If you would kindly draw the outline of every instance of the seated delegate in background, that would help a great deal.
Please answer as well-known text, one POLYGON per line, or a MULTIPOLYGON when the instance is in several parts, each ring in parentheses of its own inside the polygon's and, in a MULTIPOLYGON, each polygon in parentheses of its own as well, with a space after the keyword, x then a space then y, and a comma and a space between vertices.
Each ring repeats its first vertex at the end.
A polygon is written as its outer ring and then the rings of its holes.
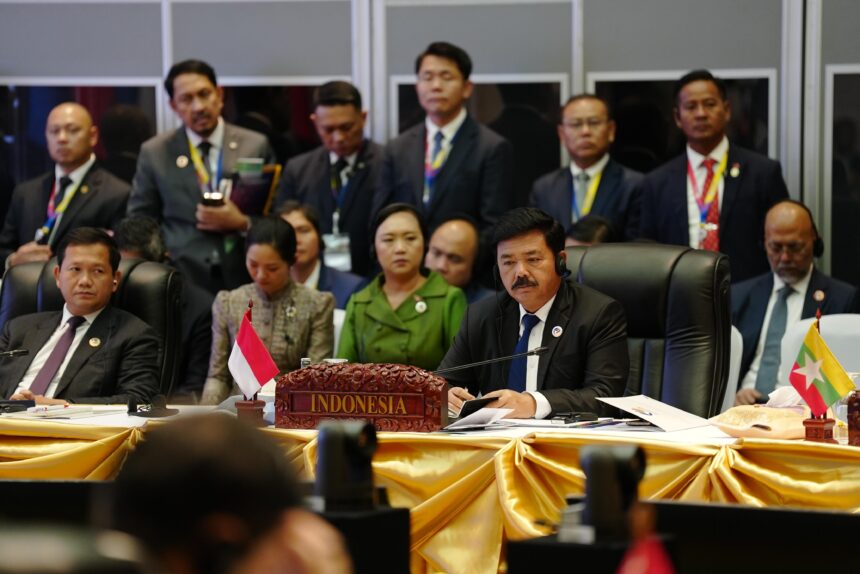
POLYGON ((362 278, 352 273, 342 271, 326 266, 323 259, 323 254, 325 246, 320 233, 320 221, 315 209, 309 205, 290 200, 283 204, 278 211, 279 215, 292 226, 295 232, 297 244, 295 263, 291 266, 290 273, 293 280, 309 288, 332 293, 335 298, 337 308, 344 309, 349 298, 361 285, 362 278))
POLYGON ((212 344, 208 375, 203 392, 202 402, 208 404, 221 403, 228 395, 240 393, 228 369, 228 360, 242 319, 248 307, 249 300, 253 301, 252 324, 282 373, 299 368, 301 357, 307 357, 319 361, 332 355, 334 334, 333 325, 334 299, 330 293, 321 293, 298 284, 290 279, 290 267, 295 262, 296 239, 293 227, 278 217, 267 217, 258 220, 248 233, 246 240, 246 267, 254 282, 233 290, 218 292, 212 308, 212 344))
POLYGON ((376 217, 372 229, 375 255, 383 271, 367 287, 354 294, 348 304, 337 356, 358 362, 389 362, 413 365, 430 370, 435 369, 450 345, 459 325, 466 307, 465 297, 460 289, 447 284, 441 276, 433 272, 421 272, 425 248, 425 234, 420 216, 415 208, 407 204, 396 203, 383 208, 376 217))
POLYGON ((427 268, 440 274, 450 284, 462 288, 469 304, 493 294, 494 292, 482 286, 476 277, 475 271, 479 249, 479 236, 477 225, 467 215, 459 215, 442 223, 432 234, 424 263, 427 268))
POLYGON ((110 300, 122 276, 118 270, 120 255, 113 239, 102 230, 83 227, 71 231, 64 237, 57 250, 58 263, 54 270, 54 276, 65 303, 62 311, 36 313, 17 317, 5 323, 0 340, 0 351, 23 349, 30 352, 22 356, 0 359, 0 398, 29 399, 41 404, 74 402, 89 403, 127 403, 130 398, 146 403, 158 392, 159 382, 157 374, 159 338, 150 326, 133 315, 110 305, 110 300))
POLYGON ((596 244, 616 242, 616 234, 611 222, 606 218, 593 214, 589 214, 575 222, 568 230, 565 239, 565 247, 576 246, 588 246, 596 244))
MULTIPOLYGON (((171 399, 176 402, 180 397, 199 396, 203 388, 207 374, 211 344, 211 332, 213 295, 187 279, 183 278, 181 297, 181 328, 182 326, 180 365, 181 378, 178 382, 179 386, 172 390, 171 399)), ((164 239, 158 222, 148 216, 131 216, 122 220, 116 227, 115 238, 122 258, 141 259, 154 262, 171 264, 167 253, 164 239)))

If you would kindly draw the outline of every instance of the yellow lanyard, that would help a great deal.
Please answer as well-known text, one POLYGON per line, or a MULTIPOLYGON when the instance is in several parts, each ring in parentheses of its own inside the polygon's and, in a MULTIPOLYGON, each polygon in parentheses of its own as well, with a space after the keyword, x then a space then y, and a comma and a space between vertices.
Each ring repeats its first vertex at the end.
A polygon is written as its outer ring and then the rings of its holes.
POLYGON ((204 187, 208 187, 210 182, 210 177, 209 172, 204 164, 199 152, 189 139, 189 154, 192 160, 198 180, 199 184, 204 187))
POLYGON ((588 214, 592 208, 601 179, 602 175, 602 170, 593 177, 588 189, 584 202, 581 213, 583 216, 588 214))

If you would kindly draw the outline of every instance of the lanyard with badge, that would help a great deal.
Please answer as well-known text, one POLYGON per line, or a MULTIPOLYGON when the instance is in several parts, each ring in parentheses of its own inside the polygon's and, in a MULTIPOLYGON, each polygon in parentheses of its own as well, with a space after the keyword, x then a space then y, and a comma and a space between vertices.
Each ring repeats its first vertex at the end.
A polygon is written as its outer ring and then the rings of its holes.
POLYGON ((425 191, 433 189, 437 177, 445 163, 450 152, 453 148, 457 135, 459 135, 459 127, 457 131, 450 139, 447 146, 443 145, 434 159, 431 155, 430 150, 426 137, 425 140, 425 168, 424 172, 425 178, 425 191))
POLYGON ((340 189, 337 188, 340 179, 333 172, 331 178, 331 188, 334 193, 337 189, 337 195, 333 194, 335 198, 335 204, 332 216, 332 233, 323 234, 322 238, 325 245, 325 263, 329 267, 348 272, 352 270, 352 264, 349 235, 341 229, 340 215, 347 194, 352 185, 357 172, 364 168, 364 164, 362 160, 367 144, 363 142, 356 156, 353 166, 346 169, 348 179, 346 183, 341 185, 340 189))
POLYGON ((707 236, 708 231, 716 230, 717 224, 707 222, 708 214, 711 208, 718 200, 718 193, 719 183, 723 176, 727 165, 728 153, 725 153, 719 163, 717 169, 713 174, 708 188, 700 191, 698 185, 692 165, 688 159, 687 166, 687 173, 700 216, 700 240, 707 236))
POLYGON ((571 178, 572 211, 576 220, 577 220, 586 215, 591 211, 602 176, 602 171, 600 171, 592 178, 585 196, 583 200, 583 205, 581 210, 577 203, 575 189, 575 182, 571 178))
MULTIPOLYGON (((224 197, 229 196, 229 186, 232 182, 229 180, 222 180, 223 162, 223 148, 219 151, 216 171, 214 179, 212 178, 197 147, 193 145, 189 138, 189 154, 195 169, 195 172, 201 192, 205 200, 211 201, 213 205, 217 205, 223 202, 224 197)), ((207 156, 206 160, 207 164, 209 159, 207 156)))
POLYGON ((54 205, 55 200, 58 189, 58 181, 55 180, 49 201, 48 208, 48 217, 44 224, 36 231, 34 239, 35 243, 45 244, 49 243, 51 235, 58 221, 67 208, 73 197, 80 186, 80 182, 76 183, 72 182, 66 190, 62 200, 59 205, 54 205))

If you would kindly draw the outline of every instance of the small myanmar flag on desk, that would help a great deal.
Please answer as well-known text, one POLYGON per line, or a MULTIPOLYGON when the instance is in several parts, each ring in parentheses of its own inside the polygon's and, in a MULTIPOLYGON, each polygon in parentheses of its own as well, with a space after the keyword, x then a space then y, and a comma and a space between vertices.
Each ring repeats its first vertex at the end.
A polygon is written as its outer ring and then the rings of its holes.
POLYGON ((789 379, 792 385, 806 402, 814 416, 818 417, 824 414, 830 406, 855 388, 854 384, 825 343, 818 330, 818 321, 815 320, 807 333, 790 374, 789 379))

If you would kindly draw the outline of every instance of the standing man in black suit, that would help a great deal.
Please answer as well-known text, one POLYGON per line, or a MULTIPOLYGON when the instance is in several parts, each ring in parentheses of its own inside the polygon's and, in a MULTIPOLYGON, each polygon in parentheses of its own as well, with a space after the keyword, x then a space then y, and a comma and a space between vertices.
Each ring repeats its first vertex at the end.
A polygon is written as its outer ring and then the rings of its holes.
POLYGON ((803 319, 814 317, 819 307, 822 314, 857 313, 860 302, 856 287, 829 277, 815 268, 813 258, 823 254, 824 246, 808 208, 801 203, 791 200, 783 200, 772 207, 767 213, 765 225, 765 246, 772 271, 732 286, 732 322, 742 334, 744 342, 736 404, 750 404, 763 399, 778 385, 782 338, 788 327, 803 319))
POLYGON ((114 240, 103 231, 95 228, 81 227, 69 232, 58 247, 54 276, 65 302, 63 311, 30 314, 17 317, 6 323, 0 336, 0 351, 27 350, 25 355, 0 359, 0 395, 4 398, 35 400, 37 404, 94 403, 126 403, 132 398, 141 403, 149 402, 159 389, 158 372, 159 337, 149 325, 132 315, 109 304, 121 278, 119 270, 120 255, 114 240))
POLYGON ((56 164, 53 171, 23 183, 15 188, 8 213, 0 237, 0 259, 5 260, 7 268, 16 264, 33 261, 49 261, 53 249, 70 229, 80 226, 112 228, 124 215, 131 187, 98 166, 93 150, 98 141, 98 131, 88 111, 78 103, 68 102, 57 106, 50 112, 46 124, 46 136, 49 154, 56 164))
POLYGON ((374 214, 386 205, 395 202, 404 202, 416 206, 422 213, 431 233, 442 223, 458 213, 465 213, 477 221, 481 232, 485 233, 512 204, 511 145, 502 137, 476 122, 467 113, 464 106, 474 89, 470 79, 472 61, 464 50, 446 42, 434 42, 416 59, 417 91, 420 104, 427 114, 425 122, 410 128, 387 145, 381 180, 374 201, 374 214))
POLYGON ((543 418, 562 411, 604 411, 597 397, 621 396, 627 383, 629 360, 624 312, 620 304, 611 298, 567 278, 564 232, 560 223, 536 208, 517 208, 502 216, 492 232, 497 264, 506 293, 486 298, 469 306, 453 343, 439 369, 507 356, 544 346, 548 349, 541 354, 454 372, 444 375, 451 386, 448 394, 449 408, 459 411, 463 402, 480 394, 498 399, 487 406, 514 409, 508 416, 512 418, 543 418))
POLYGON ((768 262, 762 243, 762 232, 766 212, 776 202, 789 196, 779 163, 730 143, 725 134, 731 113, 724 82, 704 69, 687 73, 675 86, 675 122, 687 138, 687 152, 649 173, 643 180, 631 216, 628 234, 664 243, 682 245, 722 252, 729 256, 733 282, 753 277, 768 270, 768 262))
POLYGON ((558 134, 569 154, 571 165, 545 175, 536 181, 531 191, 530 204, 546 212, 555 218, 567 229, 588 214, 600 215, 610 221, 616 234, 624 234, 627 226, 628 211, 635 186, 641 181, 642 175, 619 164, 610 157, 609 149, 615 137, 616 126, 607 101, 593 94, 580 94, 570 98, 562 108, 558 134))
POLYGON ((351 84, 343 81, 332 81, 321 86, 314 91, 314 112, 311 117, 323 146, 289 160, 285 166, 275 204, 279 206, 289 199, 313 207, 320 215, 321 230, 327 240, 328 264, 335 264, 335 251, 343 251, 349 258, 345 265, 336 265, 335 268, 364 276, 371 274, 369 226, 374 190, 382 163, 383 147, 364 137, 367 112, 362 109, 361 93, 351 84))
POLYGON ((230 179, 240 158, 263 158, 264 163, 270 163, 272 155, 265 136, 227 123, 222 119, 223 89, 218 85, 214 70, 207 63, 197 60, 187 60, 175 64, 170 70, 164 83, 172 108, 184 125, 176 130, 158 135, 144 143, 140 152, 128 207, 128 215, 148 215, 161 223, 168 249, 174 262, 187 279, 212 292, 235 288, 250 281, 245 265, 242 233, 248 230, 252 222, 229 198, 214 199, 230 179))

